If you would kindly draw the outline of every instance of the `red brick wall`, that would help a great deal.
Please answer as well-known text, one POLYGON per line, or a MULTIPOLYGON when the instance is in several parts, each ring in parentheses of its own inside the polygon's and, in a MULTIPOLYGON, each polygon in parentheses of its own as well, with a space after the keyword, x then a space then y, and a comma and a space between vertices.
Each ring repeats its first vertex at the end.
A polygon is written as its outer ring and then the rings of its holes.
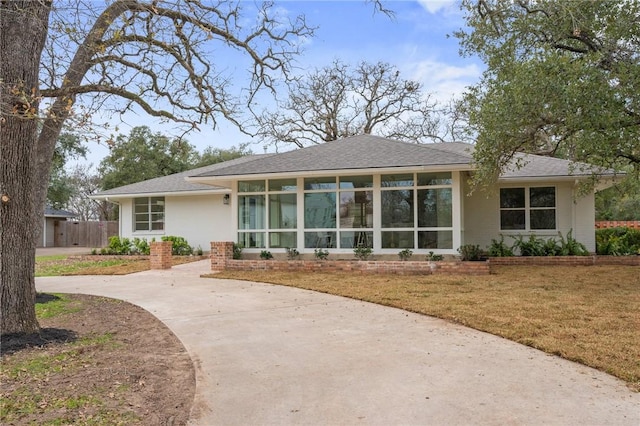
MULTIPOLYGON (((432 263, 425 261, 369 261, 345 260, 228 260, 224 268, 228 270, 255 270, 284 271, 291 272, 295 271, 318 272, 354 272, 364 274, 390 274, 413 275, 440 274, 469 274, 480 275, 489 273, 489 264, 485 262, 467 262, 455 261, 451 262, 441 261, 432 263)), ((221 268, 215 269, 211 270, 222 270, 221 268)))
POLYGON ((597 221, 594 228, 599 229, 622 227, 637 229, 640 229, 640 221, 597 221))
POLYGON ((172 241, 157 241, 150 243, 150 269, 170 269, 172 266, 172 241))
POLYGON ((211 242, 211 271, 232 270, 256 270, 289 271, 356 272, 364 274, 410 274, 414 275, 423 274, 489 274, 489 266, 488 262, 463 262, 457 261, 449 262, 445 261, 439 262, 415 261, 369 261, 347 260, 263 260, 259 259, 249 260, 233 260, 233 242, 211 242))
POLYGON ((549 265, 570 266, 610 265, 619 265, 640 266, 640 256, 534 256, 530 257, 526 256, 516 256, 514 257, 496 257, 490 258, 489 262, 491 266, 508 265, 516 265, 545 266, 549 265))

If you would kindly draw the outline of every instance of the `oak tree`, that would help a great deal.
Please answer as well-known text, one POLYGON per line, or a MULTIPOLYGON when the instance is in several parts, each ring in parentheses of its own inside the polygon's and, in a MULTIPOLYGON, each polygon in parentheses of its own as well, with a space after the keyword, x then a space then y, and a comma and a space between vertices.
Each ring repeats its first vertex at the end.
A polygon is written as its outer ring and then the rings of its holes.
POLYGON ((302 17, 290 19, 267 2, 254 8, 252 3, 216 1, 115 0, 103 3, 63 0, 0 0, 0 313, 1 333, 36 332, 39 328, 35 313, 35 233, 42 216, 55 144, 65 123, 76 127, 84 125, 98 110, 103 114, 143 113, 183 125, 186 131, 204 124, 212 126, 222 118, 238 123, 243 108, 262 90, 273 90, 277 81, 289 77, 291 59, 300 52, 301 40, 314 33, 302 17), (229 69, 230 59, 238 59, 243 65, 243 69, 229 69))
POLYGON ((398 69, 393 65, 381 62, 375 63, 362 62, 353 68, 337 59, 330 65, 313 71, 290 83, 288 97, 273 109, 260 113, 257 121, 260 127, 257 133, 267 144, 291 144, 300 147, 331 141, 359 134, 371 134, 413 142, 425 142, 440 139, 440 128, 435 112, 435 106, 419 82, 402 78, 398 69))
POLYGON ((602 168, 626 169, 636 176, 640 168, 640 22, 640 2, 633 0, 609 1, 520 0, 513 1, 489 0, 463 0, 462 6, 466 13, 467 29, 458 31, 463 53, 481 56, 487 67, 480 82, 469 90, 465 99, 465 109, 472 129, 477 137, 475 155, 479 168, 477 183, 487 185, 493 182, 518 151, 555 156, 600 166, 591 170, 595 182, 601 175, 602 168))

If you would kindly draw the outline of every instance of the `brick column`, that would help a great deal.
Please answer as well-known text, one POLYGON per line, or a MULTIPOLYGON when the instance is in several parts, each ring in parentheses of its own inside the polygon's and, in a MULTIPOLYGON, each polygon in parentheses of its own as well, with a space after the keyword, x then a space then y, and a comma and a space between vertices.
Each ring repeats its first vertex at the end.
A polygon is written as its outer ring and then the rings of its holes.
POLYGON ((157 242, 150 242, 150 269, 170 269, 172 266, 172 241, 159 241, 157 242))
POLYGON ((211 242, 211 250, 210 254, 211 270, 214 271, 221 271, 226 269, 226 265, 227 261, 233 259, 233 242, 223 241, 225 242, 211 242))

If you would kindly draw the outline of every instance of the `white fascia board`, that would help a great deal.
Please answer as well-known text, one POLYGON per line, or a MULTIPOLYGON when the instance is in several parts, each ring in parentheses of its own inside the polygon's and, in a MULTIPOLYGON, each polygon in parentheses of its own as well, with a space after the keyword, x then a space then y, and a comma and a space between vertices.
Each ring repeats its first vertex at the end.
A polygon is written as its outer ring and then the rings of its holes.
POLYGON ((585 180, 591 176, 584 175, 557 175, 559 176, 551 175, 545 176, 530 176, 508 177, 500 177, 497 182, 543 182, 573 181, 580 180, 585 180))
POLYGON ((100 195, 91 195, 87 197, 96 200, 105 200, 105 201, 121 199, 143 197, 152 197, 169 196, 173 197, 198 195, 206 195, 231 193, 231 190, 226 188, 219 188, 221 189, 203 190, 194 190, 170 192, 151 192, 131 193, 100 195))
POLYGON ((456 164, 452 165, 409 166, 399 167, 372 168, 360 169, 335 169, 287 172, 246 174, 238 175, 208 176, 199 177, 195 176, 185 178, 185 181, 204 184, 211 184, 214 182, 224 181, 229 182, 237 180, 274 179, 300 177, 308 177, 341 175, 345 176, 352 175, 375 174, 384 174, 408 172, 431 172, 454 171, 462 171, 475 170, 468 164, 456 164))

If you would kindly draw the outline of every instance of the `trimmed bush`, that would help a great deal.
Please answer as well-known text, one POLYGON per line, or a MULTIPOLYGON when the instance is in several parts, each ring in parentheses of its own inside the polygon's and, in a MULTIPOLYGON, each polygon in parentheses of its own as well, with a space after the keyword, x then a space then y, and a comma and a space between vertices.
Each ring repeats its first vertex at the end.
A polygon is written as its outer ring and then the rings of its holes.
POLYGON ((612 255, 616 256, 627 255, 640 255, 640 230, 629 228, 618 227, 620 228, 596 229, 596 252, 600 255, 612 255))
POLYGON ((172 241, 172 255, 189 255, 193 254, 193 248, 189 245, 187 241, 184 237, 174 236, 164 236, 160 239, 163 241, 172 241))

